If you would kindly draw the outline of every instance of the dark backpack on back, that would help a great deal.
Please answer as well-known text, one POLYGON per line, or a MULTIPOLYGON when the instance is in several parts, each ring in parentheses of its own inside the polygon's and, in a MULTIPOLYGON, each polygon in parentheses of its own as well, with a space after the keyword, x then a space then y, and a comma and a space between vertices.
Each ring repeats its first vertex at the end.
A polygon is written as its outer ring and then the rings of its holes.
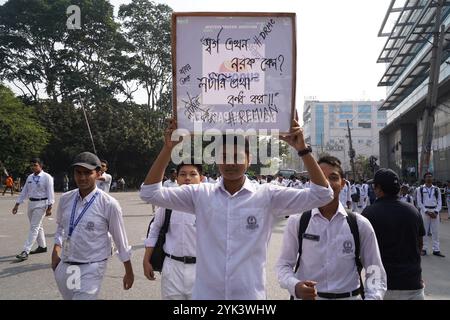
MULTIPOLYGON (((360 279, 360 293, 362 298, 364 299, 364 289, 363 282, 361 276, 361 271, 363 267, 360 258, 360 240, 356 214, 352 212, 348 212, 347 221, 349 225, 355 244, 355 261, 360 279)), ((305 211, 301 216, 299 223, 298 242, 299 246, 296 265, 294 271, 296 274, 300 265, 300 261, 302 253, 303 234, 305 234, 307 228, 312 215, 311 211, 305 211)), ((290 300, 294 300, 294 296, 290 296, 290 300)))
MULTIPOLYGON (((165 216, 164 223, 160 230, 157 241, 154 248, 152 254, 150 258, 150 262, 152 266, 154 271, 158 271, 161 272, 163 266, 164 260, 166 256, 163 248, 166 238, 166 233, 168 232, 172 210, 167 208, 165 211, 165 216)), ((150 230, 151 225, 154 221, 155 217, 153 217, 149 224, 147 232, 147 237, 148 237, 150 230)))
POLYGON ((351 194, 351 198, 354 203, 355 201, 355 203, 360 201, 360 190, 356 185, 355 187, 357 192, 355 194, 351 194))

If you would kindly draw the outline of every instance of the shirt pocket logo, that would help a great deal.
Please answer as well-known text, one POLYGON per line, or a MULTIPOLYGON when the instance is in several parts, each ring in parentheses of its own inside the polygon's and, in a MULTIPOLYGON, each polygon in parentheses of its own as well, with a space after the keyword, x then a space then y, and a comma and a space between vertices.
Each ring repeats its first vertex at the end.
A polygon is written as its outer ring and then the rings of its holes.
POLYGON ((88 222, 87 222, 86 226, 86 230, 88 231, 92 231, 90 232, 94 231, 95 227, 95 226, 94 222, 90 221, 88 222))
POLYGON ((353 245, 352 241, 347 240, 343 242, 343 254, 352 254, 353 252, 353 245))
POLYGON ((259 226, 257 218, 254 216, 248 216, 247 219, 247 224, 246 229, 250 230, 254 230, 258 228, 259 228, 259 226))

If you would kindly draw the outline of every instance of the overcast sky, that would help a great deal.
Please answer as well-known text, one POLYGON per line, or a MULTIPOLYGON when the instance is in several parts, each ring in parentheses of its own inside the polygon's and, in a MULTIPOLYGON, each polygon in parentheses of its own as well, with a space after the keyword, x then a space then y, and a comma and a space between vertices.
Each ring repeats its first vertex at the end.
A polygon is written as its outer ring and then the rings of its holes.
MULTIPOLYGON (((175 11, 231 11, 295 12, 297 16, 297 62, 298 66, 297 75, 297 106, 301 108, 303 104, 304 98, 314 97, 318 100, 379 100, 385 98, 386 88, 378 88, 377 84, 383 73, 385 65, 376 63, 377 58, 383 46, 386 39, 377 37, 378 32, 389 4, 390 0, 325 0, 319 1, 309 0, 170 0, 160 0, 159 2, 166 3, 175 11)), ((110 0, 117 10, 120 4, 128 3, 132 0, 110 0)), ((145 102, 145 97, 137 97, 138 102, 145 102)), ((0 5, 7 1, 0 0, 0 5)))

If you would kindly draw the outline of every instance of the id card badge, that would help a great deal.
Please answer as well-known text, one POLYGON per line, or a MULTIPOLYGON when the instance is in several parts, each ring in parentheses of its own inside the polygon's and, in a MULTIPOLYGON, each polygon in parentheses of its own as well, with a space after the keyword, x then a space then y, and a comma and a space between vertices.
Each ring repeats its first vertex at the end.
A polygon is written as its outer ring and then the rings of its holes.
POLYGON ((63 256, 66 258, 68 258, 70 251, 70 238, 67 238, 63 243, 63 256))

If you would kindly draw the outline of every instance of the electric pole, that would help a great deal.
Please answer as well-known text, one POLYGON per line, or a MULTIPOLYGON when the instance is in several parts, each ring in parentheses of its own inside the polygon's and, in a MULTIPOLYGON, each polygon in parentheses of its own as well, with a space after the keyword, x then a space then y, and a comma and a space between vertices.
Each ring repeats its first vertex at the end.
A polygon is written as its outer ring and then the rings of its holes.
POLYGON ((433 42, 432 55, 430 63, 430 69, 428 91, 425 108, 423 116, 423 124, 422 145, 419 168, 419 177, 429 171, 432 147, 434 120, 434 115, 437 105, 440 69, 443 49, 443 43, 445 35, 445 26, 441 24, 441 15, 443 3, 443 0, 439 0, 436 9, 433 42))
POLYGON ((356 174, 354 160, 355 154, 355 150, 353 149, 352 142, 351 132, 349 122, 349 120, 347 120, 348 135, 349 143, 349 154, 351 167, 353 175, 353 179, 356 180, 356 174))

